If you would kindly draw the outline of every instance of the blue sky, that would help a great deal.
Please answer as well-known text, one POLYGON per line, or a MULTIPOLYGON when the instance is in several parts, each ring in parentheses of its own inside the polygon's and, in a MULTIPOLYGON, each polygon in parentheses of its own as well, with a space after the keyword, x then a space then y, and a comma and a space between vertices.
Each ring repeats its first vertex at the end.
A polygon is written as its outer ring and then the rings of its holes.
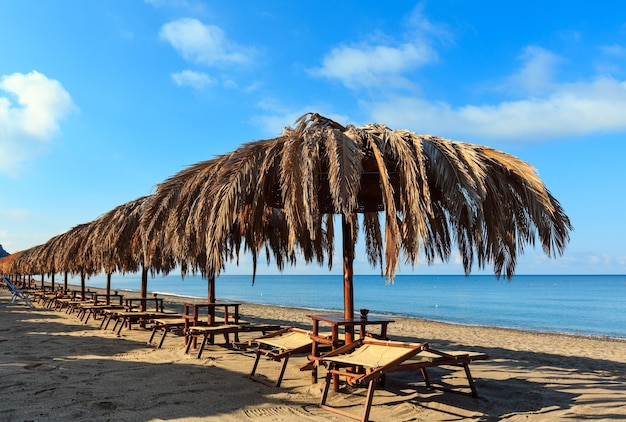
MULTIPOLYGON (((234 149, 242 143, 276 136, 303 113, 313 110, 345 124, 384 123, 391 127, 487 145, 509 152, 533 164, 554 196, 560 201, 576 229, 564 256, 550 260, 538 249, 527 247, 518 264, 517 274, 583 273, 588 274, 626 273, 625 185, 626 129, 626 2, 534 1, 523 2, 434 0, 421 2, 328 1, 308 2, 267 1, 117 0, 107 2, 10 0, 0 2, 0 243, 9 253, 40 244, 80 223, 88 222, 118 205, 153 192, 155 185, 188 165, 234 149)), ((417 267, 415 273, 462 273, 461 266, 454 260, 445 264, 417 267)), ((377 272, 366 265, 357 250, 356 273, 377 272)), ((247 258, 238 267, 228 266, 227 273, 250 272, 247 258)), ((293 271, 326 272, 326 267, 300 265, 293 271)), ((411 273, 411 268, 401 268, 399 274, 411 273)), ((261 267, 259 273, 274 271, 261 267)))

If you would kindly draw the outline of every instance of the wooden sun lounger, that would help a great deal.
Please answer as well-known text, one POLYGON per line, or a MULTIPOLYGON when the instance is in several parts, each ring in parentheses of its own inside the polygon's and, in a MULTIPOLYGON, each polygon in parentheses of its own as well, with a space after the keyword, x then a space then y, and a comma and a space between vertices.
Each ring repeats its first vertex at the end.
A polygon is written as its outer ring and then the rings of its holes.
POLYGON ((154 318, 149 321, 153 324, 151 335, 147 343, 151 344, 153 339, 155 335, 158 330, 162 330, 163 333, 159 342, 157 348, 161 348, 168 332, 184 332, 185 325, 187 320, 184 317, 176 315, 176 316, 164 318, 162 317, 158 318, 154 318))
POLYGON ((251 343, 257 343, 256 356, 249 378, 264 383, 266 383, 261 379, 256 378, 255 375, 261 355, 266 355, 268 359, 282 363, 280 373, 274 386, 280 387, 290 356, 296 354, 310 353, 313 341, 311 337, 311 332, 293 327, 288 327, 252 340, 251 343))
POLYGON ((216 335, 224 335, 225 341, 226 343, 230 343, 229 338, 229 334, 234 334, 235 338, 235 343, 239 341, 238 334, 244 332, 261 332, 264 334, 271 331, 279 330, 281 327, 277 325, 253 324, 241 323, 239 324, 227 324, 207 326, 195 326, 187 328, 186 337, 187 335, 185 353, 188 353, 193 343, 192 341, 192 337, 202 337, 202 342, 198 350, 197 359, 201 358, 202 353, 207 343, 212 341, 213 337, 216 335))
POLYGON ((66 303, 67 307, 66 312, 67 314, 71 314, 77 311, 77 315, 80 319, 81 312, 81 308, 85 305, 92 304, 94 303, 90 300, 72 299, 66 303))
POLYGON ((162 312, 153 311, 145 312, 135 311, 117 310, 113 309, 104 311, 105 316, 102 321, 100 327, 102 329, 107 329, 110 322, 114 319, 115 323, 112 329, 119 336, 123 327, 127 326, 130 331, 133 324, 143 324, 153 319, 174 316, 181 316, 177 314, 166 311, 162 312))
POLYGON ((425 381, 427 388, 432 389, 434 388, 431 383, 425 368, 443 366, 451 366, 460 367, 464 369, 471 392, 472 397, 479 398, 469 366, 472 362, 480 360, 488 360, 488 354, 471 351, 441 351, 429 348, 429 349, 421 352, 411 358, 398 367, 398 371, 411 370, 419 369, 425 381))
POLYGON ((98 314, 102 314, 106 311, 123 310, 125 306, 119 305, 108 305, 104 304, 100 305, 91 304, 87 304, 81 306, 78 316, 86 325, 89 320, 91 316, 95 320, 98 314))
POLYGON ((487 354, 472 352, 455 351, 449 352, 443 352, 428 348, 428 343, 422 343, 418 344, 375 340, 364 338, 322 356, 321 362, 329 366, 326 381, 320 404, 322 408, 354 419, 365 421, 369 420, 369 415, 377 382, 383 378, 386 374, 395 372, 420 370, 428 388, 432 388, 426 372, 426 368, 438 366, 459 366, 464 368, 473 396, 478 397, 468 365, 475 360, 483 360, 488 358, 487 354), (359 416, 327 404, 329 386, 333 375, 345 376, 352 385, 368 385, 363 415, 359 416), (362 368, 364 371, 354 371, 354 368, 362 368))

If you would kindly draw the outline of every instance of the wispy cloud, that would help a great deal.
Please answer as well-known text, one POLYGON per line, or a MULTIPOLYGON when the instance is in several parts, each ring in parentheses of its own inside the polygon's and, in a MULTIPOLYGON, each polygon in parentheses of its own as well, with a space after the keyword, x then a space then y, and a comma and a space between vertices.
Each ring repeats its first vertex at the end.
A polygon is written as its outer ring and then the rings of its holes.
MULTIPOLYGON (((626 132, 626 81, 614 75, 622 75, 624 71, 612 63, 604 64, 603 70, 579 80, 560 80, 561 71, 574 60, 537 45, 530 45, 522 49, 518 57, 518 66, 495 80, 473 82, 486 94, 484 102, 455 104, 453 98, 440 100, 424 96, 414 77, 425 66, 436 65, 441 53, 437 47, 455 44, 453 36, 446 26, 432 23, 425 17, 422 7, 418 6, 410 17, 401 42, 379 33, 375 39, 334 47, 321 60, 321 65, 309 71, 311 75, 338 81, 352 91, 368 89, 373 99, 357 98, 361 110, 369 115, 369 120, 384 123, 394 128, 405 128, 423 133, 430 133, 467 140, 482 139, 513 140, 517 142, 539 141, 597 133, 626 132)), ((616 44, 598 48, 603 56, 620 59, 626 56, 626 48, 616 44)))
POLYGON ((143 0, 148 4, 152 5, 153 7, 160 8, 169 8, 174 9, 185 10, 194 13, 201 14, 206 11, 206 5, 200 1, 196 0, 143 0))
POLYGON ((563 59, 551 52, 538 46, 527 46, 518 58, 521 63, 521 67, 510 76, 506 80, 503 86, 507 92, 518 94, 527 95, 542 94, 554 88, 554 76, 556 69, 563 59))
MULTIPOLYGON (((527 46, 519 56, 519 67, 508 76, 502 78, 502 83, 493 84, 492 92, 501 96, 502 100, 488 103, 456 105, 443 101, 436 101, 418 96, 403 95, 397 91, 370 102, 362 101, 361 106, 368 111, 373 121, 383 122, 394 128, 406 128, 424 133, 431 133, 464 139, 490 139, 532 142, 604 132, 624 132, 626 127, 626 81, 605 75, 598 75, 587 80, 563 82, 557 80, 559 67, 568 60, 540 46, 527 46)), ((617 54, 617 48, 612 53, 617 54)))
POLYGON ((50 79, 35 70, 27 74, 17 73, 0 77, 0 172, 16 176, 21 163, 44 152, 47 144, 60 133, 59 122, 76 108, 69 94, 57 80, 50 79))
POLYGON ((184 70, 184 71, 172 74, 172 78, 176 85, 181 86, 188 86, 200 90, 204 89, 210 86, 215 84, 216 82, 211 76, 206 73, 188 70, 184 70))
POLYGON ((626 57, 626 47, 618 44, 611 44, 613 45, 609 45, 601 46, 600 49, 603 53, 609 56, 613 56, 615 57, 622 58, 626 57))
POLYGON ((7 220, 25 220, 31 216, 31 212, 29 210, 20 208, 9 209, 5 208, 0 208, 0 217, 7 220))
POLYGON ((347 87, 351 89, 370 88, 380 88, 391 85, 395 87, 403 87, 410 88, 412 85, 408 79, 402 76, 403 72, 410 70, 432 61, 436 58, 435 52, 426 45, 404 43, 395 46, 362 44, 354 46, 343 46, 335 48, 323 58, 322 67, 309 71, 313 75, 338 80, 347 87))
POLYGON ((211 67, 223 65, 240 65, 249 63, 254 55, 254 49, 239 44, 227 38, 223 30, 215 25, 205 24, 196 19, 190 18, 181 18, 164 24, 160 31, 159 36, 170 44, 185 60, 211 67))
POLYGON ((450 38, 445 28, 431 23, 423 14, 422 7, 418 6, 410 17, 409 22, 409 28, 402 40, 396 40, 378 31, 373 31, 369 39, 354 43, 348 43, 333 48, 324 56, 320 67, 309 69, 309 75, 337 80, 351 90, 368 89, 411 89, 415 87, 406 74, 438 60, 438 53, 432 45, 433 39, 447 40, 450 38))

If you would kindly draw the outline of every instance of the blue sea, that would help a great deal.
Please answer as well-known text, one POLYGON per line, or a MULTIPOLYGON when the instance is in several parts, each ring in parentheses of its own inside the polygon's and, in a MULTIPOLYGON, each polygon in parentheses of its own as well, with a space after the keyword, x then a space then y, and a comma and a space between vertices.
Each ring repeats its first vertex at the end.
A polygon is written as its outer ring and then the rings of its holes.
MULTIPOLYGON (((354 275, 354 297, 355 309, 368 308, 372 314, 411 317, 460 324, 520 329, 530 331, 564 333, 626 339, 626 275, 516 275, 511 280, 497 279, 491 275, 399 275, 392 284, 387 284, 384 278, 376 275, 354 275)), ((342 312, 343 307, 343 281, 341 275, 258 275, 253 286, 251 276, 223 275, 216 279, 216 295, 218 299, 290 307, 342 312)), ((150 277, 147 289, 151 292, 207 299, 207 281, 198 276, 169 275, 150 277)), ((121 276, 114 273, 112 280, 112 289, 131 291, 138 291, 140 287, 140 274, 121 276)), ((106 279, 103 275, 90 278, 86 284, 95 287, 105 287, 106 279)), ((78 278, 72 278, 69 284, 81 284, 78 278)))

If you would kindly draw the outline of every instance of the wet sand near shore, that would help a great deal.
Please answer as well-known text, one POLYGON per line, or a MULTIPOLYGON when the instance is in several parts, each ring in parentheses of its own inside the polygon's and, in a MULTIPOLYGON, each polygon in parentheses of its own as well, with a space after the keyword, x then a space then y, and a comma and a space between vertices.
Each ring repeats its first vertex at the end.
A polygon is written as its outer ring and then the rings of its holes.
MULTIPOLYGON (((162 349, 146 344, 151 332, 144 329, 123 330, 119 337, 110 330, 99 330, 100 321, 80 322, 75 315, 36 306, 32 309, 22 304, 7 305, 11 296, 3 288, 0 292, 0 390, 4 394, 0 404, 0 421, 66 421, 236 421, 351 420, 318 408, 325 369, 320 369, 320 382, 311 385, 310 372, 300 372, 298 368, 307 362, 305 355, 292 357, 280 389, 248 380, 255 353, 226 347, 221 339, 206 349, 201 359, 196 358, 195 353, 185 354, 182 336, 168 335, 162 349)), ((428 341, 432 347, 440 349, 471 350, 487 353, 491 359, 473 363, 471 367, 480 398, 440 389, 427 390, 419 373, 406 372, 388 375, 385 387, 376 391, 370 417, 372 421, 412 421, 474 420, 479 421, 613 420, 626 419, 626 341, 449 324, 397 317, 389 327, 389 337, 394 340, 415 342, 428 341)), ((245 321, 311 328, 311 320, 306 316, 313 311, 243 303, 239 311, 245 321)), ((435 385, 468 391, 463 371, 456 368, 432 368, 431 379, 435 385)), ((331 394, 330 402, 360 414, 365 388, 346 388, 331 394)), ((273 379, 278 374, 279 364, 262 359, 257 372, 273 379)), ((180 310, 184 301, 200 301, 160 295, 165 299, 167 309, 180 310)), ((243 342, 259 334, 244 334, 243 342)))

